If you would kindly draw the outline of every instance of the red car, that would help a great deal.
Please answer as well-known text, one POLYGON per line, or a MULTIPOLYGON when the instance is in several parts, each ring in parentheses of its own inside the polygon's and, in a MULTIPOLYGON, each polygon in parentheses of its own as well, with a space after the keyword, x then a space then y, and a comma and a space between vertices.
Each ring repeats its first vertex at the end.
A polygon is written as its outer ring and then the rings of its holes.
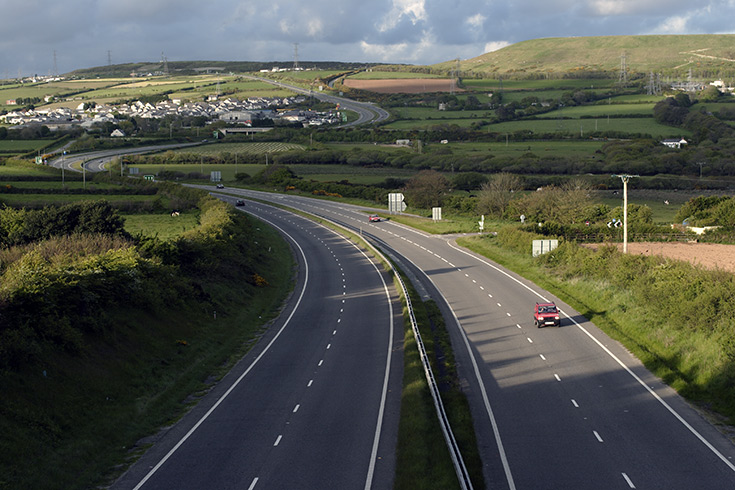
POLYGON ((550 325, 560 327, 560 314, 556 304, 552 302, 550 303, 536 303, 534 311, 534 325, 540 328, 543 326, 550 325))
POLYGON ((380 222, 382 219, 379 215, 375 214, 368 216, 368 221, 371 222, 380 222))

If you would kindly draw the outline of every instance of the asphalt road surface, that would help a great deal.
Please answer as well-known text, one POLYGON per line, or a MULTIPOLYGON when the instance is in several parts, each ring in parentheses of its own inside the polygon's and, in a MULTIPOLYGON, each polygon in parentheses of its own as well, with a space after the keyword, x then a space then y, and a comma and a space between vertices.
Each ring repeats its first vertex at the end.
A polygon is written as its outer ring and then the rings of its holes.
POLYGON ((321 92, 316 92, 266 78, 249 76, 249 78, 267 83, 296 92, 301 94, 315 97, 321 101, 340 105, 340 108, 353 111, 358 114, 358 118, 354 121, 341 125, 340 127, 347 127, 370 123, 375 123, 383 121, 389 118, 390 114, 385 110, 380 107, 373 104, 355 101, 344 97, 335 96, 321 92))
POLYGON ((520 277, 483 258, 458 247, 451 237, 429 235, 389 221, 368 224, 367 215, 375 210, 295 196, 285 196, 249 191, 238 191, 244 195, 270 200, 335 220, 363 233, 396 256, 422 285, 427 294, 437 298, 455 324, 449 328, 460 371, 469 396, 488 487, 498 489, 735 489, 735 446, 677 394, 649 372, 630 353, 558 298, 520 277), (531 311, 536 301, 555 301, 563 313, 561 327, 534 328, 531 311))
POLYGON ((113 489, 256 489, 260 488, 339 489, 392 488, 402 374, 401 338, 403 334, 400 305, 386 273, 358 247, 332 231, 309 220, 269 206, 249 202, 241 208, 278 228, 292 245, 298 262, 298 281, 286 308, 246 357, 180 422, 163 432, 151 449, 114 484, 113 489))

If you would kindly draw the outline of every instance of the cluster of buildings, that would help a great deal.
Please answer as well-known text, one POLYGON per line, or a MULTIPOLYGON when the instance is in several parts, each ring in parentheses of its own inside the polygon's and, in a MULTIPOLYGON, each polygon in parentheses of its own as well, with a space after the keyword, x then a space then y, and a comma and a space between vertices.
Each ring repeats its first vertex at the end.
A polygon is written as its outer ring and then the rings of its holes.
POLYGON ((306 126, 317 126, 341 123, 342 119, 337 110, 326 112, 287 108, 307 101, 303 95, 283 98, 249 98, 245 100, 211 98, 205 102, 184 102, 178 99, 165 100, 154 104, 138 101, 129 104, 109 105, 90 105, 82 102, 74 109, 63 107, 52 109, 39 108, 34 110, 12 111, 0 116, 0 122, 20 127, 27 125, 45 125, 52 131, 77 126, 88 129, 100 124, 118 122, 121 116, 149 119, 161 119, 168 116, 183 117, 203 117, 210 121, 222 120, 232 124, 250 126, 255 119, 269 119, 302 124, 306 126))

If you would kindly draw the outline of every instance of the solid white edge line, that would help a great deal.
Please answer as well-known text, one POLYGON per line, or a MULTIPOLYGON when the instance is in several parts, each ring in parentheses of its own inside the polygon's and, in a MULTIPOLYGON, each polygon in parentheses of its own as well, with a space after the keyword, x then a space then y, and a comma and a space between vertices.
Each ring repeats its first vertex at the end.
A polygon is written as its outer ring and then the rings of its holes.
MULTIPOLYGON (((710 450, 714 454, 732 470, 735 472, 735 465, 731 462, 692 426, 650 387, 612 352, 584 327, 559 308, 560 313, 570 320, 595 343, 642 386, 686 428, 710 450)), ((520 281, 500 268, 477 256, 452 244, 448 239, 447 244, 452 248, 494 269, 519 284, 544 301, 548 302, 549 300, 529 286, 520 281)))
POLYGON ((279 337, 291 320, 299 306, 304 295, 308 281, 309 273, 308 262, 303 250, 293 237, 280 227, 269 221, 257 216, 256 217, 276 228, 289 238, 297 247, 301 255, 305 265, 304 269, 305 279, 301 292, 295 306, 282 326, 263 350, 252 362, 248 367, 229 388, 217 401, 177 443, 146 475, 132 490, 139 490, 178 449, 199 427, 229 395, 239 384, 244 378, 254 367, 266 353, 279 337))

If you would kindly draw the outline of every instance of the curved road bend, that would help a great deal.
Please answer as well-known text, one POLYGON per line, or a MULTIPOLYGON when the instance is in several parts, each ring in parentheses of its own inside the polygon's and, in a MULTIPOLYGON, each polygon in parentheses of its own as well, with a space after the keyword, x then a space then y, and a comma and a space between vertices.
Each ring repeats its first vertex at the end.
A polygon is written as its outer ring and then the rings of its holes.
POLYGON ((552 294, 487 260, 456 246, 451 237, 431 236, 390 221, 368 224, 364 208, 308 198, 241 191, 245 195, 271 200, 336 220, 381 240, 424 278, 428 290, 436 289, 448 303, 459 327, 450 330, 462 377, 467 387, 489 488, 527 489, 730 489, 735 488, 735 446, 684 400, 652 374, 625 349, 552 294), (555 300, 563 312, 561 328, 534 328, 531 309, 536 301, 555 300))
POLYGON ((380 122, 386 120, 390 117, 390 113, 380 107, 373 104, 355 101, 351 99, 313 91, 266 78, 251 76, 245 77, 267 83, 308 96, 313 96, 322 101, 340 105, 344 109, 350 110, 358 114, 358 119, 349 123, 341 125, 341 127, 347 127, 380 122))
MULTIPOLYGON (((269 206, 249 202, 241 209, 278 228, 291 243, 298 261, 298 281, 288 305, 258 343, 228 375, 114 484, 112 489, 263 489, 278 488, 320 489, 328 488, 351 489, 386 488, 392 487, 402 376, 401 342, 403 334, 400 303, 383 269, 352 243, 328 229, 302 217, 269 206)), ((234 198, 220 197, 234 203, 234 198)))
POLYGON ((203 142, 195 142, 191 143, 177 143, 165 145, 150 146, 135 148, 128 148, 96 151, 70 154, 56 157, 49 161, 48 165, 57 168, 77 172, 83 171, 73 167, 74 163, 85 164, 87 171, 94 172, 98 172, 105 171, 105 165, 113 159, 121 156, 135 154, 141 154, 166 150, 200 145, 203 142))

